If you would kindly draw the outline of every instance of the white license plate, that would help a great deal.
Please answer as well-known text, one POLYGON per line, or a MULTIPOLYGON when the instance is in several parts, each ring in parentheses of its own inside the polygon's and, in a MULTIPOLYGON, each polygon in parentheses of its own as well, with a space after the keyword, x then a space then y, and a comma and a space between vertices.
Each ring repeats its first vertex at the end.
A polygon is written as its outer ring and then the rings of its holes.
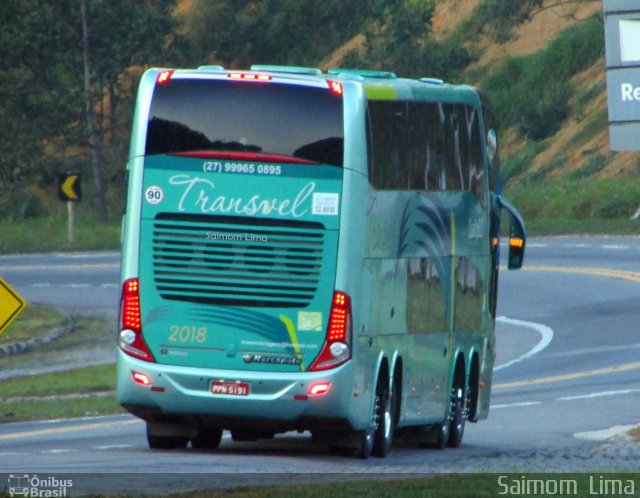
POLYGON ((216 381, 212 381, 211 384, 210 389, 213 394, 218 395, 244 396, 248 396, 250 392, 250 386, 248 383, 238 382, 216 381))

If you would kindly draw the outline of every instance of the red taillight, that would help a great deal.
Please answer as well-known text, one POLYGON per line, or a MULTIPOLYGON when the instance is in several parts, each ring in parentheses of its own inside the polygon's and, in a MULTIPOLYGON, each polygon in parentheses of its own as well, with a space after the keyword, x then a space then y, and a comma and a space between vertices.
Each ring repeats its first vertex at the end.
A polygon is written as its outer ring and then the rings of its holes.
POLYGON ((129 329, 140 330, 141 326, 141 316, 139 292, 139 283, 138 279, 132 279, 126 281, 123 286, 122 299, 122 329, 129 329))
POLYGON ((335 290, 327 328, 326 340, 320 353, 309 369, 310 371, 324 370, 336 367, 343 364, 351 358, 351 338, 352 334, 351 305, 350 297, 345 293, 335 290))
POLYGON ((338 95, 342 95, 343 93, 343 87, 341 83, 336 81, 330 80, 327 81, 330 91, 335 94, 338 95))
POLYGON ((173 70, 164 70, 166 71, 162 71, 158 74, 156 82, 160 85, 169 82, 174 72, 173 70))
POLYGON ((229 79, 237 80, 252 81, 269 81, 273 78, 271 76, 263 74, 249 73, 233 72, 235 73, 229 73, 228 76, 229 79))
POLYGON ((334 294, 331 312, 328 325, 327 338, 328 342, 345 341, 348 331, 348 324, 350 309, 350 300, 347 294, 336 291, 334 294))
POLYGON ((155 360, 143 337, 141 326, 141 313, 139 289, 139 281, 137 278, 128 280, 123 283, 120 316, 120 330, 118 340, 120 348, 126 353, 136 358, 147 361, 154 362, 155 360))

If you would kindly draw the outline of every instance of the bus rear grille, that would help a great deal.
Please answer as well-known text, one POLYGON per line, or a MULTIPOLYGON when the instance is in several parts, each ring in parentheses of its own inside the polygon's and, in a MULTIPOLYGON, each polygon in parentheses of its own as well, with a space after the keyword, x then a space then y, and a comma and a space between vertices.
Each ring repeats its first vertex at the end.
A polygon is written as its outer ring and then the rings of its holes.
POLYGON ((324 238, 324 226, 319 223, 219 216, 161 214, 156 217, 153 227, 153 270, 156 288, 164 299, 234 306, 277 307, 306 307, 314 297, 320 280, 324 238))

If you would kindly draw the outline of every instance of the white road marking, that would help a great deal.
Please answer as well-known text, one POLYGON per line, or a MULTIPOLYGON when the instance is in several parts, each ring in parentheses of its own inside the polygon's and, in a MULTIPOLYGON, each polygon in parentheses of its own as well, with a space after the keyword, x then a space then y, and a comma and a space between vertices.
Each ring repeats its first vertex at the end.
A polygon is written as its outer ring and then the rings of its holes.
POLYGON ((539 405, 544 403, 541 401, 533 401, 529 402, 522 402, 505 404, 491 405, 491 410, 498 409, 507 408, 522 407, 526 407, 539 405))
POLYGON ((564 244, 560 246, 563 248, 590 248, 591 246, 590 244, 582 243, 573 243, 569 244, 564 244))
POLYGON ((565 397, 556 398, 557 401, 568 401, 584 399, 590 399, 609 396, 623 395, 628 394, 640 393, 640 389, 629 389, 625 390, 619 390, 598 392, 580 395, 569 396, 565 397))
POLYGON ((498 317, 496 321, 510 325, 534 329, 536 331, 541 335, 541 338, 537 345, 529 351, 521 356, 501 365, 495 366, 494 371, 503 369, 513 365, 531 357, 541 352, 550 344, 553 339, 554 333, 553 329, 543 324, 521 320, 512 319, 505 317, 498 317))
POLYGON ((609 250, 627 250, 631 248, 630 246, 626 245, 604 245, 603 244, 602 249, 609 250))
POLYGON ((118 449, 131 448, 135 446, 131 444, 120 444, 118 445, 107 445, 94 447, 94 449, 99 450, 105 450, 118 449))

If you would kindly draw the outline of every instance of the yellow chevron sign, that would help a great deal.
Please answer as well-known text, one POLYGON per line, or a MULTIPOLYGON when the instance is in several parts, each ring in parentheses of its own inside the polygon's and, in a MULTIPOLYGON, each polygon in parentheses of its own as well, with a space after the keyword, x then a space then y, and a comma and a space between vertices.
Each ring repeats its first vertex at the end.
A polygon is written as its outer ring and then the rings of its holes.
POLYGON ((63 201, 73 201, 77 202, 80 201, 81 194, 80 185, 80 175, 73 173, 58 175, 59 184, 58 193, 59 199, 63 201))
POLYGON ((0 335, 22 311, 26 306, 27 302, 23 300, 19 294, 12 289, 6 281, 0 277, 0 335))

